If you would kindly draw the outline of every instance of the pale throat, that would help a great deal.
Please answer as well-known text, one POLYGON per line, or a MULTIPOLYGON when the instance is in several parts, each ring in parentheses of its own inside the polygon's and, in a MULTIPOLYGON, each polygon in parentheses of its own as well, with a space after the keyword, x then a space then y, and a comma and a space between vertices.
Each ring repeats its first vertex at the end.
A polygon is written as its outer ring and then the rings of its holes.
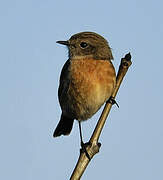
POLYGON ((81 60, 88 59, 93 59, 93 55, 74 55, 70 57, 72 61, 73 60, 80 60, 83 59, 81 60))

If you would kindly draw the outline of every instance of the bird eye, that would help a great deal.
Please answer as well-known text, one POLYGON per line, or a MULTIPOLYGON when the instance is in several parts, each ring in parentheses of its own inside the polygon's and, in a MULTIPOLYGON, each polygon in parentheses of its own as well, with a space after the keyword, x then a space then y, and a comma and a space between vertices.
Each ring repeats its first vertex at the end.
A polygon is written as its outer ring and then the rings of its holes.
POLYGON ((81 42, 80 45, 81 48, 85 48, 89 45, 85 42, 81 42))

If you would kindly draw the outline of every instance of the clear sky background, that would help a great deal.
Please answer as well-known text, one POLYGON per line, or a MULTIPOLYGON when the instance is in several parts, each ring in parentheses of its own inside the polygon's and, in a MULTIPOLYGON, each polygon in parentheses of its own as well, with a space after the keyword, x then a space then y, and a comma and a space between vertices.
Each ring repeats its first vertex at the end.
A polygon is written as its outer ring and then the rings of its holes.
MULTIPOLYGON (((102 0, 79 1, 73 0, 68 1, 64 0, 57 1, 51 0, 44 1, 42 0, 6 0, 0 2, 0 125, 0 179, 5 180, 64 180, 69 178, 78 159, 80 147, 78 125, 76 121, 70 136, 53 139, 52 134, 60 118, 61 111, 58 103, 57 92, 60 72, 62 67, 68 56, 67 49, 64 47, 55 43, 58 40, 67 40, 72 35, 78 32, 85 31, 93 31, 98 33, 105 37, 109 42, 113 52, 114 58, 114 64, 117 71, 121 59, 126 53, 131 52, 133 63, 126 76, 116 98, 120 108, 113 106, 110 115, 100 138, 102 145, 100 153, 95 156, 84 173, 82 179, 87 180, 93 179, 124 180, 163 180, 163 119, 162 115, 163 101, 162 95, 163 89, 163 59, 162 55, 163 51, 163 1, 159 0, 137 0, 133 1, 129 0, 102 0)), ((100 115, 100 111, 90 120, 83 123, 84 141, 88 140, 100 115)))

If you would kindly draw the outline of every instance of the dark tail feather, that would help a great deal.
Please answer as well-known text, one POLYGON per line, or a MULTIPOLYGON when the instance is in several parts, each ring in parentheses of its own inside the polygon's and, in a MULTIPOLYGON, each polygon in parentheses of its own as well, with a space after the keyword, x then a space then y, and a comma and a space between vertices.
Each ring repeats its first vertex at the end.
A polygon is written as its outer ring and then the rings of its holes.
POLYGON ((64 116, 62 113, 61 118, 54 132, 53 137, 55 137, 59 136, 63 134, 64 135, 69 135, 72 129, 73 124, 74 120, 74 119, 69 118, 65 116, 64 116))

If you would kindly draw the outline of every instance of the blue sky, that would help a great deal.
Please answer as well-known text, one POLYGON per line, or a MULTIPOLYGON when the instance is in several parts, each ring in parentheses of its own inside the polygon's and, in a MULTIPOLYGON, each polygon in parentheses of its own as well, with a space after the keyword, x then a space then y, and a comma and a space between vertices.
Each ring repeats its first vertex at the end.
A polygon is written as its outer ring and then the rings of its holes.
MULTIPOLYGON (((114 0, 92 1, 77 1, 73 0, 69 1, 62 0, 58 1, 46 0, 48 1, 38 0, 33 1, 8 0, 0 2, 0 81, 1 85, 0 90, 0 140, 1 144, 0 153, 0 179, 7 180, 17 180, 21 179, 26 180, 40 179, 38 180, 62 180, 69 179, 78 158, 80 145, 79 138, 78 125, 76 121, 70 136, 53 139, 52 134, 59 120, 61 112, 58 102, 57 95, 57 91, 60 72, 63 65, 67 58, 68 53, 66 48, 55 43, 58 40, 67 40, 72 35, 78 32, 85 31, 93 31, 99 33, 108 40, 113 52, 114 58, 114 65, 117 71, 121 59, 126 53, 131 52, 133 63, 126 76, 116 98, 120 108, 113 107, 100 138, 102 145, 100 153, 95 156, 85 172, 82 179, 139 180, 151 180, 155 179, 159 180, 163 180, 163 149, 162 92, 163 88, 162 71, 163 63, 162 59, 163 43, 163 25, 162 20, 163 14, 162 10, 163 4, 161 0, 152 1, 143 0, 131 1, 127 0, 121 1, 114 0)), ((88 140, 93 130, 101 111, 83 124, 84 141, 88 140)))

